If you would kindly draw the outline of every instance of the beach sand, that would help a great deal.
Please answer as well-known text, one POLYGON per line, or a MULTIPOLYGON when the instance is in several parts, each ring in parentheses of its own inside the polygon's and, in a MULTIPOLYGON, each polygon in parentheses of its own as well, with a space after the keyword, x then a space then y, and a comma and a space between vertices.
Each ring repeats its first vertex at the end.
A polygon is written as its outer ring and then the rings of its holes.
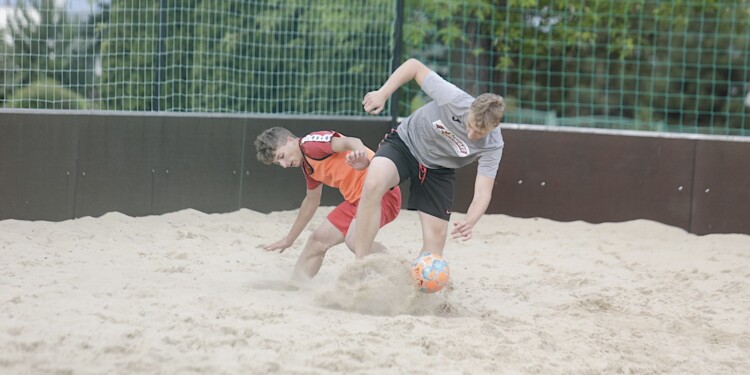
POLYGON ((208 215, 191 209, 158 216, 133 218, 117 213, 60 222, 0 220, 0 374, 430 374, 592 374, 613 373, 748 374, 750 364, 750 236, 735 234, 697 236, 676 228, 646 220, 601 224, 515 218, 503 215, 486 215, 474 229, 474 238, 464 242, 449 239, 444 255, 451 268, 451 283, 440 293, 429 295, 416 290, 408 274, 408 263, 418 254, 421 244, 418 215, 407 210, 377 235, 389 251, 358 262, 343 244, 330 249, 319 275, 309 283, 295 286, 288 278, 310 231, 315 228, 332 208, 322 207, 295 245, 283 253, 267 252, 259 247, 282 238, 295 220, 296 210, 264 214, 248 210, 208 215))

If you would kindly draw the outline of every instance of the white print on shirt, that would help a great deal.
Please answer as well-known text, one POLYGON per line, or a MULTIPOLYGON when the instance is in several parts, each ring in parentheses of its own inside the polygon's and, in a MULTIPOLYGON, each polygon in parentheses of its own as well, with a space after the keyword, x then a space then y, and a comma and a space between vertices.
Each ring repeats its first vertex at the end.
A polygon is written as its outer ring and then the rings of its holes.
POLYGON ((330 142, 333 136, 333 134, 329 133, 327 134, 310 134, 304 137, 301 142, 302 143, 313 141, 320 142, 330 142))
POLYGON ((457 136, 449 130, 444 126, 441 120, 437 120, 432 123, 436 132, 440 135, 444 137, 453 147, 455 151, 459 157, 464 157, 469 155, 469 150, 468 145, 457 136))

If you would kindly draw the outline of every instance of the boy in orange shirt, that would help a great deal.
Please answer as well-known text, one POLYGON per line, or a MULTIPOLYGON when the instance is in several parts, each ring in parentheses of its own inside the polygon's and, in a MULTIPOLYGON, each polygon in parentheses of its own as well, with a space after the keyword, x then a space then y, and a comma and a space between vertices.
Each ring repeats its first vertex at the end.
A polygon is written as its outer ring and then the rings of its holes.
MULTIPOLYGON (((352 137, 346 137, 336 131, 317 131, 300 138, 296 137, 287 129, 280 127, 274 127, 266 130, 258 136, 255 142, 258 160, 266 164, 275 164, 284 168, 293 167, 300 167, 307 181, 307 194, 301 205, 296 219, 287 235, 279 241, 264 246, 265 250, 282 252, 292 245, 312 218, 320 204, 323 184, 339 189, 345 200, 329 213, 326 220, 310 235, 304 248, 298 259, 292 276, 297 280, 313 277, 317 274, 328 249, 343 242, 354 252, 353 240, 356 224, 356 212, 366 174, 366 168, 375 153, 364 146, 360 139, 352 137)), ((401 203, 401 189, 397 186, 384 195, 381 202, 381 212, 380 227, 394 220, 400 211, 401 203)), ((383 251, 384 247, 375 241, 371 252, 383 251)))

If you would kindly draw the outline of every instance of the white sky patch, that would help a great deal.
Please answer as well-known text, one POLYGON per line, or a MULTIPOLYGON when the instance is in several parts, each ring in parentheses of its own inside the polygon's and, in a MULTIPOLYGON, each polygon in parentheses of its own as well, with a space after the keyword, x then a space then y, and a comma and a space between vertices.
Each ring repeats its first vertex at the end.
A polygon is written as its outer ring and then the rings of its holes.
POLYGON ((13 44, 13 39, 10 33, 10 24, 20 24, 25 26, 29 20, 37 25, 41 19, 39 12, 33 9, 32 9, 24 13, 28 15, 28 20, 22 13, 19 18, 16 8, 12 6, 0 6, 0 32, 6 44, 11 45, 13 44))

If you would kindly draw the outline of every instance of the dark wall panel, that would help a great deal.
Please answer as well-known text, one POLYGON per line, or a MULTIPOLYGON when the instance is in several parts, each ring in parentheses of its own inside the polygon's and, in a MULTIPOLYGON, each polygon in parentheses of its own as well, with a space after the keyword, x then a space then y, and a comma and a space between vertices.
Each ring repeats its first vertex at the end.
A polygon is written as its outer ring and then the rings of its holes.
POLYGON ((154 188, 151 212, 157 214, 192 208, 208 213, 227 212, 238 209, 240 188, 242 144, 244 129, 243 120, 238 118, 172 117, 165 117, 159 130, 157 149, 153 159, 154 179, 154 188))
POLYGON ((691 232, 699 234, 718 233, 750 233, 750 142, 731 142, 702 140, 697 142, 696 156, 695 179, 692 204, 692 219, 691 232))
POLYGON ((134 216, 150 215, 151 211, 152 190, 154 176, 152 172, 154 156, 159 152, 159 133, 162 123, 162 118, 155 116, 95 116, 81 116, 79 128, 78 166, 76 180, 75 217, 90 216, 99 216, 108 212, 115 211, 134 216))
POLYGON ((60 117, 49 115, 14 114, 3 114, 0 123, 0 220, 9 218, 25 220, 62 220, 72 217, 76 169, 75 159, 77 138, 76 131, 78 120, 75 116, 60 117))
MULTIPOLYGON (((506 145, 489 212, 506 214, 519 217, 543 217, 561 221, 616 222, 641 218, 653 220, 688 229, 689 225, 694 140, 544 131, 531 131, 508 129, 503 131, 506 145)), ((457 204, 467 207, 473 193, 470 186, 462 186, 457 193, 457 204)), ((475 166, 460 171, 459 178, 474 181, 475 166)))
MULTIPOLYGON (((371 149, 376 150, 379 142, 390 128, 390 124, 387 119, 379 118, 322 119, 318 121, 313 121, 296 118, 253 118, 248 120, 245 143, 244 168, 245 178, 242 195, 242 207, 248 208, 261 212, 297 209, 304 198, 306 189, 304 176, 298 168, 289 168, 285 169, 274 165, 265 165, 257 160, 254 142, 258 135, 266 129, 275 126, 285 127, 297 136, 301 137, 311 132, 321 130, 335 130, 345 135, 359 138, 371 149)), ((343 199, 338 190, 324 186, 322 205, 337 205, 343 199)))
MULTIPOLYGON (((373 150, 391 126, 387 118, 365 117, 335 119, 320 117, 104 113, 36 112, 0 112, 0 219, 61 220, 84 216, 98 216, 115 210, 134 217, 192 208, 206 212, 229 212, 243 207, 263 212, 297 209, 305 194, 304 178, 299 170, 264 165, 257 161, 254 140, 267 127, 284 126, 300 137, 315 130, 330 129, 361 138, 373 150)), ((676 226, 701 234, 725 232, 750 233, 750 142, 709 140, 504 128, 506 147, 489 212, 521 217, 542 217, 563 221, 614 222, 645 218, 676 226)), ((472 200, 475 164, 458 170, 454 211, 465 212, 472 200)), ((336 189, 324 188, 323 205, 335 205, 343 200, 336 189)), ((408 200, 408 182, 401 187, 408 200)))

